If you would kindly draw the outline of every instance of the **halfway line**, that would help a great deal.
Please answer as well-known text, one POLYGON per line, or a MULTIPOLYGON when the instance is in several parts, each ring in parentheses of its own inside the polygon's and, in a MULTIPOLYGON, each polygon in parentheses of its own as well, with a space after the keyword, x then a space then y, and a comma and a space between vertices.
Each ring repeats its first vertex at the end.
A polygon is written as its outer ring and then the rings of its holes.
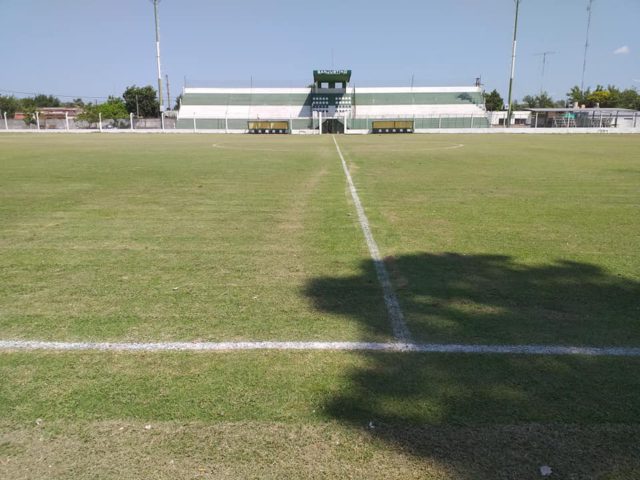
POLYGON ((393 333, 396 339, 402 342, 409 342, 412 337, 406 325, 402 311, 390 281, 389 276, 370 228, 369 223, 347 165, 339 146, 334 135, 332 137, 342 163, 343 168, 355 206, 361 228, 365 237, 368 248, 375 267, 376 273, 383 290, 384 299, 392 325, 393 333))
POLYGON ((580 346, 538 345, 429 344, 357 342, 281 342, 273 341, 251 342, 178 342, 139 343, 113 342, 67 342, 24 340, 0 340, 0 351, 40 350, 51 351, 81 351, 152 352, 180 351, 211 352, 263 350, 334 351, 356 351, 418 353, 496 354, 609 356, 630 357, 640 357, 640 347, 602 347, 580 346))

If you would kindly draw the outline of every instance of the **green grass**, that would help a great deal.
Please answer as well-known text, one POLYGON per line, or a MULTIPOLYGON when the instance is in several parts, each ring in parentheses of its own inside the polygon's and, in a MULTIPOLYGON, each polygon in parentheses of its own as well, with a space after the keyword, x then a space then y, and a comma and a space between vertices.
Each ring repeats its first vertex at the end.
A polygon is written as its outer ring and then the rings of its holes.
MULTIPOLYGON (((14 338, 121 340, 388 340, 390 333, 377 281, 345 187, 345 181, 331 138, 197 136, 117 137, 116 136, 1 136, 2 152, 0 260, 5 279, 0 284, 0 334, 14 338)), ((605 345, 640 345, 640 274, 640 224, 635 220, 640 202, 640 139, 634 136, 415 136, 340 137, 381 251, 386 257, 411 330, 419 341, 481 343, 551 343, 605 345)))
POLYGON ((2 355, 0 400, 0 476, 7 478, 31 478, 26 470, 57 478, 120 478, 193 478, 197 475, 258 478, 390 478, 487 479, 537 478, 539 465, 550 465, 561 478, 632 478, 640 472, 640 427, 637 423, 640 413, 640 359, 449 355, 319 353, 315 352, 241 352, 224 354, 15 353, 2 355))
MULTIPOLYGON (((557 478, 614 480, 640 477, 640 358, 253 351, 221 353, 1 352, 0 362, 0 478, 321 478, 540 479, 539 466, 551 465, 557 478)), ((331 137, 42 135, 0 136, 0 338, 75 340, 390 340, 390 330, 380 292, 331 137)), ((640 138, 631 136, 338 136, 413 334, 419 341, 452 342, 640 345, 640 271, 638 207, 640 202, 640 138)))
POLYGON ((238 138, 201 136, 138 136, 34 136, 0 137, 2 170, 0 181, 0 267, 4 273, 0 288, 0 336, 18 338, 117 340, 221 340, 390 339, 386 315, 375 276, 370 274, 355 291, 335 293, 336 301, 354 304, 367 316, 370 327, 353 321, 345 314, 318 311, 302 291, 313 278, 325 275, 351 276, 359 271, 359 260, 368 254, 344 191, 344 176, 328 138, 238 138), (213 148, 215 142, 229 148, 213 148))
MULTIPOLYGON (((640 205, 640 136, 518 136, 469 135, 465 136, 340 137, 341 148, 350 164, 377 241, 388 261, 411 332, 421 341, 477 343, 538 343, 608 345, 640 345, 640 223, 637 218, 640 205), (445 149, 462 144, 461 148, 445 149)), ((358 275, 350 279, 334 278, 315 279, 316 285, 339 283, 345 288, 360 280, 358 275)), ((362 275, 368 275, 369 266, 363 261, 362 275)))

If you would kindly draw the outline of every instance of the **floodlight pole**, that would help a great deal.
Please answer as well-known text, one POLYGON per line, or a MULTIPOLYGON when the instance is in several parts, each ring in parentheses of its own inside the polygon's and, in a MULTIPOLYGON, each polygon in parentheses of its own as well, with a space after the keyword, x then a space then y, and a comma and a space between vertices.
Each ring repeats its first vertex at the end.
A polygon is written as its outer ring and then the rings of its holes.
POLYGON ((155 27, 156 49, 157 71, 159 109, 161 113, 164 109, 163 106, 162 83, 160 51, 159 21, 158 18, 158 4, 160 0, 152 0, 154 8, 155 27))
POLYGON ((512 49, 511 69, 510 76, 508 95, 508 109, 505 127, 509 128, 511 123, 512 109, 512 90, 514 77, 515 67, 517 36, 518 17, 520 0, 515 0, 516 5, 512 49))

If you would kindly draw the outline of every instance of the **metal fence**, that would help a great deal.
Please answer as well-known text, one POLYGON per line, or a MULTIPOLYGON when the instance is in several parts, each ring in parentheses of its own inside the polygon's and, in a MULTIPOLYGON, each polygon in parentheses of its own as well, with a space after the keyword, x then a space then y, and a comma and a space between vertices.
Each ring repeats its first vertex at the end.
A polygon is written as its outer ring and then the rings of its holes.
MULTIPOLYGON (((444 114, 439 115, 417 117, 377 116, 352 118, 338 117, 298 117, 289 119, 269 118, 268 121, 286 121, 289 126, 289 130, 293 132, 306 132, 319 131, 319 124, 329 120, 338 120, 349 130, 370 131, 373 127, 373 122, 382 120, 413 121, 414 129, 463 128, 490 128, 490 122, 487 116, 475 115, 448 115, 444 114)), ((177 128, 195 131, 208 130, 223 132, 238 132, 247 131, 249 122, 257 120, 253 118, 234 118, 201 117, 181 118, 177 119, 177 128)))
MULTIPOLYGON (((243 132, 248 131, 248 126, 249 122, 261 121, 260 119, 252 118, 233 118, 205 117, 201 117, 183 118, 177 119, 176 125, 178 129, 197 131, 208 130, 212 130, 222 132, 243 132)), ((299 132, 319 130, 320 119, 317 117, 298 117, 294 118, 270 118, 267 120, 273 122, 278 121, 287 122, 290 131, 295 132, 299 132)))
POLYGON ((58 116, 54 118, 37 114, 31 119, 22 119, 8 118, 7 114, 3 113, 0 120, 0 130, 31 131, 64 131, 93 130, 97 131, 118 129, 133 130, 143 130, 147 129, 160 130, 168 130, 177 128, 177 122, 175 116, 163 114, 160 118, 138 118, 131 114, 129 118, 113 120, 114 119, 100 119, 96 122, 91 123, 84 121, 80 121, 73 117, 66 116, 62 118, 58 116))
MULTIPOLYGON (((248 122, 261 119, 251 118, 231 118, 207 117, 177 118, 174 111, 169 114, 164 114, 159 118, 137 118, 131 114, 129 118, 114 120, 106 119, 91 123, 79 121, 72 117, 54 118, 38 115, 30 121, 10 118, 6 114, 0 115, 0 130, 23 131, 112 131, 119 130, 142 131, 146 130, 163 131, 179 130, 186 131, 212 131, 220 133, 248 133, 248 122)), ((442 114, 416 117, 378 116, 349 118, 341 117, 305 117, 262 119, 272 121, 287 121, 291 133, 319 133, 321 122, 325 130, 326 120, 336 120, 343 124, 346 131, 371 132, 374 122, 388 120, 413 122, 414 130, 449 129, 466 129, 487 128, 492 127, 489 116, 442 114)), ((590 128, 594 129, 611 128, 640 128, 640 113, 634 112, 630 114, 620 114, 576 115, 572 117, 534 115, 525 126, 533 128, 590 128)))
POLYGON ((531 119, 531 126, 534 128, 592 128, 596 129, 607 128, 637 128, 640 124, 640 113, 633 111, 598 111, 582 112, 578 110, 566 112, 534 112, 531 119))
POLYGON ((371 130, 374 121, 394 120, 397 121, 412 121, 415 129, 433 129, 456 128, 487 128, 491 126, 489 118, 483 115, 474 115, 470 114, 466 115, 456 114, 442 114, 416 117, 388 117, 382 116, 350 118, 347 121, 347 128, 354 130, 371 130))

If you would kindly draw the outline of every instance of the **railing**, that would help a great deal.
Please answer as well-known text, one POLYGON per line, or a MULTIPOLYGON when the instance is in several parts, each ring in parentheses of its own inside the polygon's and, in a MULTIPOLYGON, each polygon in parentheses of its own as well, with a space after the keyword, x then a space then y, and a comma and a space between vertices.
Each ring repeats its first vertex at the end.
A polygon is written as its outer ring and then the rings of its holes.
POLYGON ((463 114, 440 114, 436 115, 413 117, 383 116, 350 118, 347 122, 347 128, 354 130, 371 130, 374 121, 394 120, 397 121, 412 121, 414 126, 414 130, 425 129, 464 128, 486 128, 490 127, 490 122, 487 115, 463 114))
POLYGON ((94 122, 81 121, 74 117, 66 116, 57 116, 53 117, 44 115, 38 113, 26 119, 21 119, 9 118, 5 111, 0 117, 0 130, 25 131, 75 131, 94 130, 98 131, 107 130, 143 130, 147 129, 162 130, 169 130, 174 129, 178 126, 175 115, 165 114, 158 118, 138 118, 131 114, 128 118, 118 119, 105 119, 99 118, 94 122))

